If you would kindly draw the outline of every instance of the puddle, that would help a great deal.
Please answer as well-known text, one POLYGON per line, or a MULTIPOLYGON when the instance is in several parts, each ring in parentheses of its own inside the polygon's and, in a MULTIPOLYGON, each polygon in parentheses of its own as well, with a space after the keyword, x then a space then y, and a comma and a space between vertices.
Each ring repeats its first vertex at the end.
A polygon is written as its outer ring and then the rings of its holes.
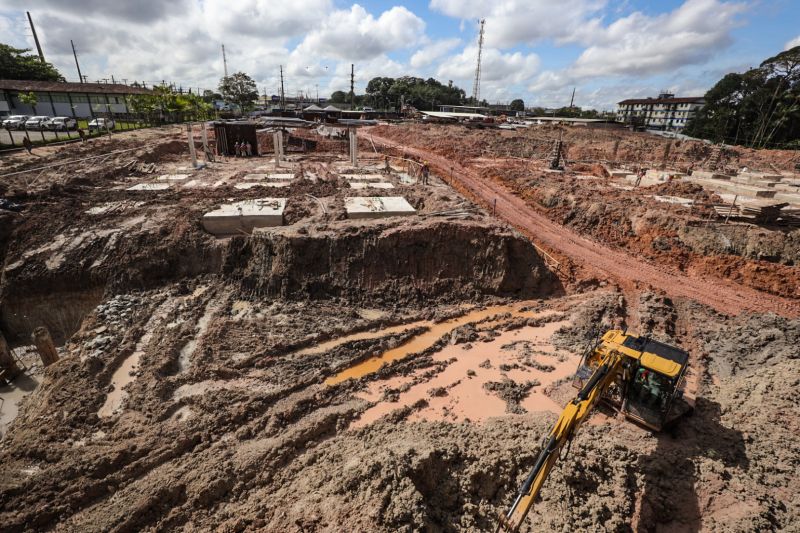
POLYGON ((527 327, 503 332, 490 342, 475 342, 470 350, 463 344, 449 345, 432 356, 435 361, 448 361, 455 359, 446 369, 429 380, 414 385, 397 395, 397 401, 391 402, 383 400, 384 391, 405 388, 429 369, 423 369, 409 376, 398 376, 369 384, 367 391, 356 395, 365 400, 378 403, 364 412, 350 427, 356 428, 367 425, 399 408, 412 405, 423 398, 429 405, 411 414, 407 420, 411 422, 423 420, 471 421, 480 422, 489 418, 506 415, 506 402, 483 387, 486 382, 503 381, 504 376, 518 383, 535 380, 540 382, 520 404, 528 412, 548 411, 559 414, 563 407, 541 392, 550 384, 573 375, 581 357, 557 351, 549 342, 551 335, 569 321, 546 323, 539 327, 527 327), (554 370, 548 372, 520 364, 525 359, 521 342, 506 350, 502 346, 523 341, 535 351, 529 357, 538 364, 554 366, 554 370), (431 396, 430 390, 444 388, 447 394, 440 396, 431 396), (500 369, 500 365, 518 366, 504 371, 500 369), (486 360, 490 361, 490 368, 479 366, 486 360))
MULTIPOLYGON (((534 311, 520 312, 520 308, 534 303, 532 302, 524 302, 512 305, 494 306, 470 312, 464 315, 438 323, 423 321, 387 329, 377 332, 365 332, 363 337, 358 337, 359 334, 344 338, 344 342, 360 339, 378 338, 393 333, 405 331, 413 327, 424 326, 428 328, 425 332, 411 339, 405 343, 378 356, 374 356, 343 371, 325 381, 326 385, 334 385, 349 379, 357 379, 378 370, 384 365, 429 348, 445 334, 460 326, 480 321, 500 314, 511 313, 516 318, 534 318, 543 314, 534 311)), ((321 349, 325 344, 331 345, 319 350, 309 349, 308 353, 320 353, 334 346, 341 344, 342 338, 316 347, 321 349)))
POLYGON ((19 414, 19 405, 22 400, 36 389, 40 381, 38 377, 22 373, 15 378, 11 384, 0 386, 0 437, 4 437, 9 426, 19 414))
POLYGON ((193 355, 199 341, 205 333, 212 317, 218 309, 220 305, 209 302, 206 307, 202 316, 198 321, 195 328, 196 332, 194 337, 180 350, 178 360, 179 373, 186 371, 191 365, 193 355))
POLYGON ((98 412, 98 416, 101 418, 109 417, 116 413, 120 410, 123 400, 128 394, 122 389, 135 379, 133 372, 138 369, 139 362, 144 352, 144 348, 149 342, 151 336, 149 330, 140 340, 136 345, 134 352, 124 360, 120 367, 113 373, 111 383, 113 390, 108 393, 105 403, 98 412))

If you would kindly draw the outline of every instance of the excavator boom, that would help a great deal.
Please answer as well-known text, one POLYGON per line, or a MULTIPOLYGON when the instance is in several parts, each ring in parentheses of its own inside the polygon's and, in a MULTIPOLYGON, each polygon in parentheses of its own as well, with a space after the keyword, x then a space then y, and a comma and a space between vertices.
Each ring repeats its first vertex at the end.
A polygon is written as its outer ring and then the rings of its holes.
POLYGON ((603 393, 614 380, 621 369, 624 356, 607 343, 602 343, 594 349, 602 359, 589 380, 570 403, 565 407, 558 420, 550 432, 530 473, 523 484, 513 504, 507 513, 501 516, 496 532, 503 530, 513 532, 517 531, 537 497, 553 466, 558 459, 562 448, 575 434, 600 399, 603 393))

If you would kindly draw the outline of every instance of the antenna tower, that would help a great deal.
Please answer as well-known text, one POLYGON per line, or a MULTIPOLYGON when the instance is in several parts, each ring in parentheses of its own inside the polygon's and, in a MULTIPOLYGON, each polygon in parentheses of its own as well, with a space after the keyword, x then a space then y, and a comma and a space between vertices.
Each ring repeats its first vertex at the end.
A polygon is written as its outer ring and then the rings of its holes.
POLYGON ((480 94, 481 59, 482 53, 482 49, 484 38, 484 33, 485 19, 480 19, 480 27, 478 45, 478 51, 477 62, 473 87, 472 96, 475 106, 477 104, 480 94))
POLYGON ((224 76, 228 78, 228 73, 227 62, 226 57, 224 44, 222 44, 222 51, 224 70, 224 76))

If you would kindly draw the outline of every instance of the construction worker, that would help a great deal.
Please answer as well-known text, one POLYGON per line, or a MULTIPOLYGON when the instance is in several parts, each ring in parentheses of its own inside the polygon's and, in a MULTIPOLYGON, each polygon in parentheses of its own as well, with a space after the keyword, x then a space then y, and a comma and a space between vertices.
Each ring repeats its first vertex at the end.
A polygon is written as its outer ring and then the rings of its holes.
POLYGON ((241 155, 241 151, 240 142, 237 140, 234 145, 234 148, 235 156, 238 157, 241 155))
POLYGON ((22 142, 23 146, 27 151, 30 154, 32 154, 32 150, 33 146, 29 138, 27 136, 23 138, 22 142))
POLYGON ((422 179, 423 185, 428 185, 430 169, 429 168, 427 161, 424 161, 421 169, 422 179))
POLYGON ((77 131, 78 134, 81 141, 81 143, 85 143, 85 132, 82 128, 78 128, 77 131))
POLYGON ((244 145, 245 147, 245 155, 248 157, 252 156, 252 148, 251 143, 248 142, 250 141, 246 141, 244 145))

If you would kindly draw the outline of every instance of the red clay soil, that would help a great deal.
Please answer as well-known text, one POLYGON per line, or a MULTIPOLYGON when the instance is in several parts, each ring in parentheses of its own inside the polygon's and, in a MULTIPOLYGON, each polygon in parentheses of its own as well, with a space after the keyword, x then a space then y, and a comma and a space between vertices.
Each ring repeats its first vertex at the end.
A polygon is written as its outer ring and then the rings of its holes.
POLYGON ((433 170, 458 190, 489 209, 496 209, 496 215, 514 226, 542 247, 558 256, 564 256, 582 270, 581 277, 598 277, 612 279, 626 289, 635 289, 642 285, 657 288, 674 297, 690 298, 710 306, 720 312, 735 315, 745 311, 770 312, 789 317, 800 317, 800 302, 761 292, 727 280, 705 277, 697 273, 682 273, 670 268, 650 264, 618 250, 614 250, 579 235, 542 215, 503 185, 481 178, 476 171, 465 167, 456 161, 425 150, 406 145, 398 145, 395 141, 372 134, 371 138, 377 144, 403 150, 408 154, 425 159, 433 170))

